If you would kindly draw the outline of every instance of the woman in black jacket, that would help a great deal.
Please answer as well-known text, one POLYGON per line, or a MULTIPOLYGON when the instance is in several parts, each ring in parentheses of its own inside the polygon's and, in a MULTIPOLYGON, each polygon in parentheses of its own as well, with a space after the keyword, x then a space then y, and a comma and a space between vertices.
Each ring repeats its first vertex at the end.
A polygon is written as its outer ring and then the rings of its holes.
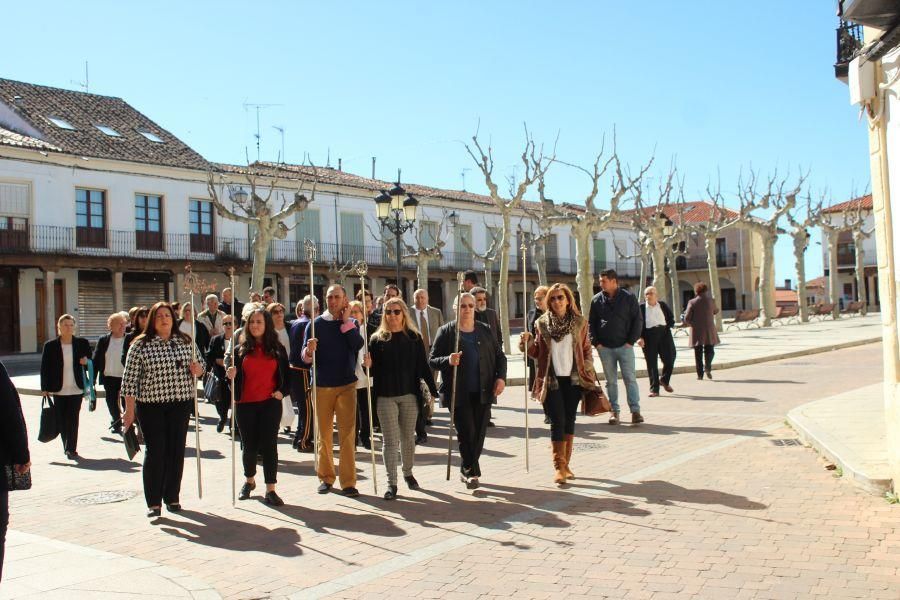
POLYGON ((40 375, 40 386, 42 395, 53 395, 60 436, 67 458, 72 459, 78 457, 77 446, 79 423, 79 413, 81 408, 84 385, 82 367, 91 355, 91 349, 88 340, 74 336, 76 325, 74 317, 65 313, 58 320, 57 327, 58 337, 45 343, 43 347, 40 375))
POLYGON ((266 488, 265 501, 272 506, 281 506, 285 504, 275 491, 277 479, 277 439, 282 411, 282 398, 290 392, 289 364, 287 354, 279 341, 270 313, 261 305, 249 312, 246 325, 238 340, 234 355, 235 365, 228 368, 227 375, 234 385, 236 402, 235 415, 241 435, 243 447, 242 457, 246 481, 240 490, 239 499, 247 500, 256 486, 255 480, 258 453, 262 454, 266 488))
POLYGON ((432 346, 429 363, 432 368, 440 370, 442 375, 440 390, 443 406, 450 407, 454 385, 456 390, 456 403, 453 416, 462 460, 460 477, 469 490, 478 488, 481 474, 479 461, 483 448, 491 403, 505 388, 507 361, 495 334, 485 324, 475 321, 475 297, 469 293, 464 293, 459 296, 458 319, 445 324, 439 329, 432 346), (460 341, 459 352, 454 352, 457 324, 460 331, 460 341), (457 373, 458 377, 454 378, 454 366, 458 366, 457 373))
MULTIPOLYGON (((0 362, 0 466, 12 465, 19 474, 27 473, 31 465, 27 437, 26 426, 18 393, 15 388, 4 366, 0 362)), ((0 581, 2 581, 2 570, 4 559, 5 539, 9 521, 8 502, 8 490, 6 486, 6 477, 1 477, 0 482, 0 581)))
POLYGON ((121 358, 121 362, 123 366, 125 365, 128 351, 133 341, 145 331, 149 313, 149 307, 140 307, 133 315, 130 331, 126 334, 121 358))
POLYGON ((226 370, 224 361, 226 345, 230 341, 233 334, 233 320, 231 314, 226 314, 222 320, 224 333, 213 337, 210 342, 209 350, 206 357, 207 369, 208 376, 219 378, 219 392, 217 398, 206 400, 213 401, 220 419, 217 425, 217 432, 221 433, 228 421, 228 414, 231 401, 230 394, 230 383, 226 376, 226 370))
POLYGON ((437 393, 432 372, 427 363, 423 339, 409 318, 409 309, 401 298, 390 298, 383 305, 381 324, 370 339, 369 349, 372 375, 374 379, 374 395, 383 437, 383 458, 388 478, 388 487, 384 497, 388 501, 397 497, 397 465, 398 445, 405 482, 410 489, 418 489, 419 485, 412 473, 415 453, 415 429, 418 416, 425 407, 419 381, 424 381, 432 395, 437 393))
POLYGON ((107 407, 111 418, 110 429, 115 433, 121 433, 121 416, 124 406, 120 399, 121 382, 124 371, 124 365, 119 361, 124 349, 126 319, 122 314, 117 312, 108 317, 107 326, 110 332, 99 338, 93 355, 94 379, 104 386, 107 407))

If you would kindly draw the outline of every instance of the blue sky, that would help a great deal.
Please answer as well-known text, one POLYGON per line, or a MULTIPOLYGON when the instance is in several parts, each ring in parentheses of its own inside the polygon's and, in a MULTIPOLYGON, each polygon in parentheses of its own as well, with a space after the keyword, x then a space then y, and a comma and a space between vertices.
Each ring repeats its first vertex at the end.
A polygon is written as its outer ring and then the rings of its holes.
MULTIPOLYGON (((740 169, 810 171, 809 189, 815 196, 826 190, 836 203, 868 188, 867 132, 849 103, 847 88, 833 77, 836 20, 833 2, 822 0, 738 2, 472 2, 448 2, 90 2, 31 2, 4 5, 4 38, 0 77, 77 89, 89 61, 91 92, 120 96, 212 160, 238 163, 255 158, 256 113, 244 104, 275 104, 261 110, 261 159, 276 160, 283 142, 275 126, 284 128, 285 159, 300 163, 307 152, 317 165, 342 157, 344 170, 369 175, 373 156, 377 156, 377 177, 390 178, 400 166, 404 180, 448 188, 461 188, 463 170, 473 167, 463 148, 480 119, 482 135, 494 145, 498 177, 513 175, 526 121, 536 140, 551 145, 558 134, 558 157, 589 166, 604 136, 616 128, 620 156, 635 168, 656 154, 655 178, 662 176, 673 157, 683 174, 687 198, 698 198, 710 180, 720 177, 724 191, 733 192, 740 169)), ((588 181, 583 174, 561 167, 548 176, 548 194, 558 201, 582 201, 588 181)), ((789 240, 780 241, 777 256, 777 280, 794 277, 789 240)), ((806 262, 809 277, 822 273, 820 246, 812 245, 806 262)), ((467 190, 485 191, 475 170, 464 172, 467 190)))

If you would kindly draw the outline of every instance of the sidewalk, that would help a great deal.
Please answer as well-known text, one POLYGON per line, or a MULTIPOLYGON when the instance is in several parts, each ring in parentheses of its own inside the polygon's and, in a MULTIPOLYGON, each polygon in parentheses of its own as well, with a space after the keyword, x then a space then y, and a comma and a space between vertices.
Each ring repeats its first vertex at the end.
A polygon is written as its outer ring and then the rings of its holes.
POLYGON ((842 469, 843 476, 868 492, 880 495, 891 489, 884 408, 883 384, 876 384, 799 406, 788 413, 788 422, 798 433, 801 438, 842 469))
MULTIPOLYGON (((864 317, 846 318, 835 321, 830 320, 804 324, 795 324, 765 329, 733 330, 720 333, 721 344, 716 347, 714 371, 763 362, 813 354, 880 341, 881 337, 881 324, 880 315, 876 313, 864 317)), ((512 354, 508 355, 508 369, 507 386, 525 385, 525 368, 522 354, 518 350, 518 336, 512 336, 511 341, 512 354)), ((675 339, 677 354, 674 374, 695 372, 693 351, 688 345, 688 336, 678 334, 675 339)), ((17 388, 21 394, 40 394, 39 374, 12 377, 17 388)), ((638 377, 646 377, 645 361, 641 349, 634 347, 638 377)), ((595 353, 594 362, 599 378, 604 378, 599 358, 595 353)), ((98 396, 103 397, 102 388, 98 388, 98 396)))

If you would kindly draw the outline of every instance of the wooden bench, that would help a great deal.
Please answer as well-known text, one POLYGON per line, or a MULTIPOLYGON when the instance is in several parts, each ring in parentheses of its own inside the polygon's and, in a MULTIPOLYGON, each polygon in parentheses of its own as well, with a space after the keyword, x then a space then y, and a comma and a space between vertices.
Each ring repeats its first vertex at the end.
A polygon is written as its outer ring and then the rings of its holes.
POLYGON ((800 307, 798 303, 785 306, 777 307, 777 311, 775 316, 773 319, 773 326, 785 325, 793 322, 800 323, 800 307))
POLYGON ((824 320, 829 317, 833 317, 834 303, 820 303, 813 306, 810 315, 810 319, 817 318, 820 320, 824 320))
POLYGON ((726 325, 726 330, 732 328, 741 328, 741 324, 745 324, 745 328, 749 328, 755 325, 759 327, 757 320, 760 314, 760 309, 750 309, 748 310, 740 310, 736 311, 735 318, 726 325))
POLYGON ((853 302, 849 302, 845 308, 840 312, 841 315, 852 316, 860 316, 864 305, 862 301, 855 301, 853 302))

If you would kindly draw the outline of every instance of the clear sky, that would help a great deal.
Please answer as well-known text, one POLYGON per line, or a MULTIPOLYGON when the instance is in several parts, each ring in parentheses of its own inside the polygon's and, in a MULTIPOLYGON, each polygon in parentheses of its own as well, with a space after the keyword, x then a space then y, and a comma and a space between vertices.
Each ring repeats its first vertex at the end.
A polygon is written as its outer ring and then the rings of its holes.
MULTIPOLYGON (((676 157, 688 199, 698 199, 709 181, 720 177, 724 191, 733 193, 740 170, 810 172, 809 189, 815 196, 826 190, 835 203, 869 189, 866 129, 849 103, 847 87, 834 78, 836 2, 827 0, 584 2, 479 1, 383 2, 192 1, 168 2, 32 2, 5 3, 0 77, 75 89, 84 81, 84 60, 89 62, 90 92, 122 97, 211 160, 240 163, 256 157, 256 110, 246 104, 270 104, 260 109, 261 159, 276 160, 283 145, 277 126, 284 129, 284 159, 302 163, 306 152, 317 165, 343 158, 343 169, 369 176, 372 156, 377 156, 377 177, 390 178, 402 167, 404 180, 447 188, 465 188, 485 191, 463 147, 481 121, 481 134, 494 145, 498 179, 514 176, 526 121, 536 140, 551 145, 558 134, 558 157, 589 166, 600 147, 602 136, 616 127, 620 156, 635 168, 655 154, 654 177, 660 177, 676 157)), ((584 175, 561 166, 548 176, 548 195, 559 201, 582 202, 588 181, 584 175)), ((795 277, 789 239, 778 243, 777 280, 795 277)), ((808 278, 822 273, 821 246, 811 245, 807 260, 808 278)))

